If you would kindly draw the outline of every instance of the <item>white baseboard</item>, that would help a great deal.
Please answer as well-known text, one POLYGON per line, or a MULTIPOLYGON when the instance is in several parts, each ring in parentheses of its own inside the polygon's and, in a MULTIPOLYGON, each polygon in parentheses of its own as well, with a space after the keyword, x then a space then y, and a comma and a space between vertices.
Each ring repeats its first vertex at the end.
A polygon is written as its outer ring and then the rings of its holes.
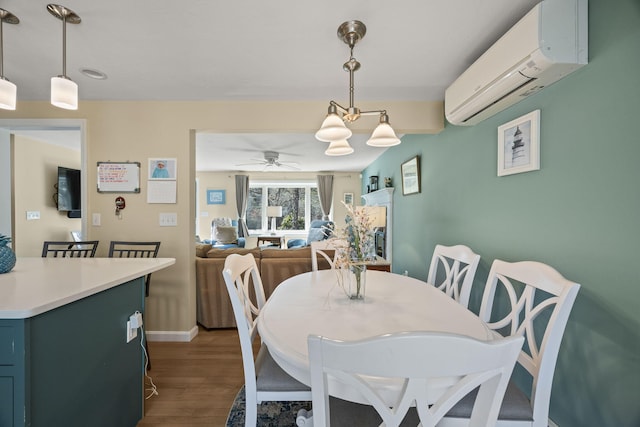
POLYGON ((548 420, 549 422, 549 427, 558 427, 558 425, 550 419, 548 420))
POLYGON ((187 331, 146 331, 146 336, 148 341, 161 342, 190 342, 198 333, 198 327, 194 326, 191 330, 187 331))

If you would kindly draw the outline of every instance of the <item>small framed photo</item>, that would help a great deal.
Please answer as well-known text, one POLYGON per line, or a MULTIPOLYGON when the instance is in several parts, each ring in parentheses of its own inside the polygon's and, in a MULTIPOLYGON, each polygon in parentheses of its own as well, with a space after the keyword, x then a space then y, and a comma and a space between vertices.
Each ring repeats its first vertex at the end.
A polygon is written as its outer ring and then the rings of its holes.
POLYGON ((222 205, 226 204, 226 191, 224 190, 207 189, 207 204, 214 205, 222 205))
POLYGON ((419 156, 416 156, 401 164, 402 183, 403 195, 415 194, 420 193, 420 165, 419 156))
POLYGON ((177 172, 177 160, 174 158, 149 158, 149 180, 176 180, 177 172))
POLYGON ((536 110, 498 127, 498 148, 497 175, 502 176, 536 170, 540 170, 539 139, 539 126, 540 110, 536 110))
POLYGON ((343 200, 344 204, 349 205, 353 205, 354 194, 352 193, 344 193, 343 196, 343 200))

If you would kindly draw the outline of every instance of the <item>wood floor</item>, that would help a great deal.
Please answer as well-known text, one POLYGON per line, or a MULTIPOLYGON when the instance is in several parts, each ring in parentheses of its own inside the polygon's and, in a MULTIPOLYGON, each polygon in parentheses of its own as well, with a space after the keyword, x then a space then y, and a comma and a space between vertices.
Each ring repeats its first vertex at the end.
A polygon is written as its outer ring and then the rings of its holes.
POLYGON ((145 401, 145 417, 138 423, 138 427, 173 427, 206 426, 219 427, 224 426, 229 409, 239 389, 244 382, 239 340, 236 329, 208 330, 200 328, 197 338, 188 343, 149 342, 149 349, 153 366, 149 373, 158 390, 158 394, 145 401))

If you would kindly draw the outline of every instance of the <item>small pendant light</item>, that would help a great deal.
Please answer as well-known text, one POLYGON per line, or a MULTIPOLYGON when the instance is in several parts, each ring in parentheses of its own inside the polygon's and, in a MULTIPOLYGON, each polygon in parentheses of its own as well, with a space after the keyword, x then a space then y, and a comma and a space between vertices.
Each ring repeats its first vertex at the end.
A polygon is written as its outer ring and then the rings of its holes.
POLYGON ((77 24, 81 22, 80 17, 74 12, 66 7, 54 4, 48 4, 47 9, 52 15, 63 21, 63 63, 62 74, 56 77, 51 77, 51 104, 57 107, 70 110, 77 110, 78 106, 78 85, 70 79, 66 74, 66 23, 77 24))
POLYGON ((17 89, 16 85, 5 78, 3 66, 3 23, 14 24, 19 24, 19 19, 9 11, 0 8, 0 108, 8 110, 15 110, 16 108, 17 89))

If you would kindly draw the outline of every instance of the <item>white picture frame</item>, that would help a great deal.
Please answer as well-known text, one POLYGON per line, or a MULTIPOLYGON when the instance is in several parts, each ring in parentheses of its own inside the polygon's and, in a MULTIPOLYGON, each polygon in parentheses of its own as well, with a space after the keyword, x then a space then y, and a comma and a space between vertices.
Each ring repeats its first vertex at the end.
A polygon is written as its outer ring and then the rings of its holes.
POLYGON ((540 142, 539 138, 540 128, 540 110, 535 110, 498 127, 498 143, 497 176, 503 176, 532 171, 540 169, 540 142))

